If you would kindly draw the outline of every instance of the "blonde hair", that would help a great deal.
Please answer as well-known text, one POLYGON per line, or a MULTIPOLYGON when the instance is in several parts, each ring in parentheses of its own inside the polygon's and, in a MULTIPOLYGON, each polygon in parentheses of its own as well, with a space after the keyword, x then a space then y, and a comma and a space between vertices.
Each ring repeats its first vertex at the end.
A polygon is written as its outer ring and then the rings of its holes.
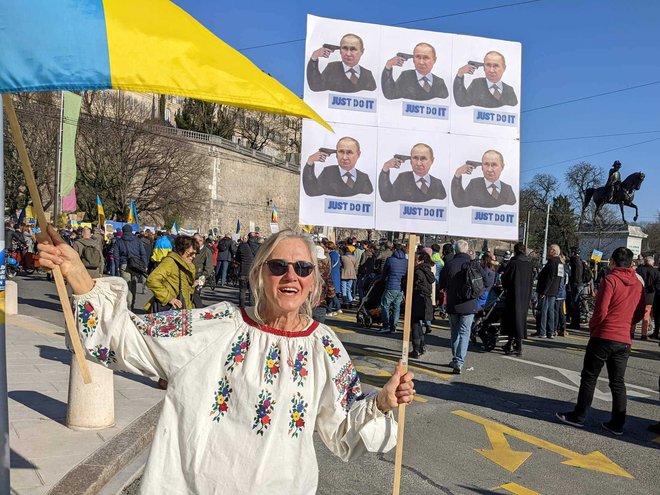
POLYGON ((300 240, 306 246, 312 263, 314 263, 314 269, 312 274, 313 282, 311 289, 305 301, 300 309, 300 313, 311 319, 313 306, 319 301, 322 290, 322 281, 319 270, 315 251, 315 247, 310 238, 293 232, 292 230, 287 229, 270 236, 259 248, 255 256, 249 276, 249 280, 254 304, 254 316, 258 323, 264 323, 262 315, 264 314, 266 307, 266 299, 264 291, 263 272, 262 267, 269 259, 276 246, 283 240, 292 239, 300 240))

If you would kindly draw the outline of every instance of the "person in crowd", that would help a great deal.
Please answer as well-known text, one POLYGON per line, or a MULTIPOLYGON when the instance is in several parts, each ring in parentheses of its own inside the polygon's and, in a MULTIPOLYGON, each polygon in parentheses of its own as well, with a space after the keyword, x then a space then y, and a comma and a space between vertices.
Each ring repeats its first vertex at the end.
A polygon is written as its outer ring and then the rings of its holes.
POLYGON ((126 295, 129 308, 134 311, 134 308, 138 281, 146 272, 148 265, 148 260, 143 242, 134 234, 131 225, 125 224, 122 228, 122 235, 115 244, 113 254, 119 268, 119 275, 127 282, 129 289, 126 295))
POLYGON ((254 256, 256 256, 256 254, 261 244, 262 240, 260 236, 259 232, 254 231, 249 233, 248 244, 253 255, 254 256))
MULTIPOLYGON (((648 334, 651 318, 651 311, 653 306, 656 290, 660 290, 660 272, 654 265, 654 256, 646 256, 642 265, 637 267, 637 273, 642 277, 644 284, 645 309, 642 321, 641 330, 641 340, 648 340, 648 334)), ((636 326, 631 327, 631 338, 634 338, 636 326)))
POLYGON ((526 254, 526 246, 522 243, 515 243, 514 248, 514 255, 507 264, 502 274, 501 281, 505 299, 505 325, 508 335, 508 340, 504 347, 505 354, 515 353, 519 357, 522 353, 522 345, 523 339, 527 338, 527 320, 532 292, 534 273, 532 264, 526 254))
POLYGON ((315 432, 331 451, 346 461, 368 452, 386 452, 395 446, 397 426, 390 410, 414 400, 414 376, 399 363, 381 390, 363 395, 358 374, 340 340, 330 328, 312 320, 310 312, 320 293, 321 282, 310 241, 287 230, 269 237, 258 253, 249 276, 256 306, 242 310, 226 302, 203 309, 192 310, 186 318, 180 313, 143 318, 130 313, 125 303, 126 282, 116 278, 91 279, 73 249, 66 246, 53 229, 48 229, 52 244, 39 244, 43 266, 49 270, 57 264, 73 290, 79 331, 89 358, 115 369, 148 376, 163 376, 170 384, 141 484, 141 493, 211 493, 221 488, 228 493, 285 493, 293 495, 315 493, 319 479, 313 439, 315 432), (300 466, 295 477, 290 475, 292 465, 300 466))
POLYGON ((235 246, 230 233, 225 233, 224 237, 218 242, 218 252, 216 270, 216 280, 218 285, 223 286, 227 286, 227 276, 230 265, 235 254, 235 246))
POLYGON ((197 245, 198 250, 194 260, 195 272, 196 289, 193 294, 193 303, 194 307, 199 308, 204 306, 201 296, 201 292, 207 280, 209 280, 214 276, 213 263, 213 254, 212 249, 207 246, 202 235, 196 232, 193 237, 197 245))
POLYGON ((435 243, 431 245, 432 252, 431 259, 435 266, 435 271, 436 287, 439 280, 440 274, 444 266, 444 261, 442 257, 440 244, 435 243))
POLYGON ((374 269, 376 274, 380 275, 384 267, 386 261, 394 252, 394 246, 392 242, 386 239, 381 245, 379 249, 376 254, 376 258, 374 262, 374 269))
POLYGON ((451 334, 452 359, 449 365, 452 369, 454 374, 460 374, 464 365, 467 355, 472 324, 477 308, 477 297, 465 299, 459 296, 459 290, 465 279, 465 271, 469 264, 473 262, 468 253, 469 246, 466 240, 456 240, 456 253, 450 261, 446 261, 440 277, 440 288, 446 290, 447 308, 449 319, 451 334))
POLYGON ((356 34, 346 34, 341 38, 339 47, 341 62, 337 61, 328 63, 322 73, 319 68, 319 58, 328 58, 335 49, 324 46, 313 51, 306 68, 306 75, 309 88, 316 92, 329 90, 345 93, 354 93, 360 91, 373 91, 377 88, 372 72, 359 64, 364 51, 364 41, 356 34))
POLYGON ((432 298, 433 286, 435 282, 435 276, 432 271, 433 262, 427 252, 421 252, 416 255, 413 285, 411 319, 413 349, 410 355, 413 358, 418 358, 426 352, 425 341, 424 336, 427 332, 422 329, 433 319, 433 302, 432 298))
POLYGON ((489 253, 484 253, 480 260, 481 270, 482 276, 484 280, 484 292, 479 296, 477 304, 478 311, 484 309, 488 300, 489 295, 492 288, 495 284, 497 276, 493 256, 489 253))
POLYGON ((361 258, 361 262, 358 268, 357 278, 358 296, 361 302, 364 300, 365 294, 367 288, 371 286, 372 281, 376 277, 374 265, 376 258, 375 254, 376 250, 375 245, 367 243, 364 245, 365 249, 361 258))
POLYGON ((580 428, 584 426, 587 412, 591 405, 597 381, 603 366, 607 367, 609 384, 612 394, 612 405, 611 420, 601 423, 604 429, 617 436, 622 435, 626 417, 626 390, 624 378, 631 347, 631 339, 630 328, 643 318, 646 304, 644 293, 644 285, 632 267, 633 252, 625 247, 618 247, 612 254, 610 261, 611 273, 605 277, 598 291, 594 312, 589 323, 590 338, 586 349, 577 402, 573 411, 557 413, 557 417, 561 422, 580 428))
POLYGON ((148 312, 153 313, 175 309, 192 309, 194 288, 197 284, 195 277, 196 271, 194 261, 199 249, 199 244, 193 237, 181 235, 176 238, 173 250, 169 252, 147 278, 146 285, 152 292, 153 296, 145 308, 148 312))
POLYGON ((334 242, 330 241, 327 244, 330 268, 330 273, 334 288, 334 296, 330 302, 328 309, 329 315, 334 316, 339 313, 343 313, 339 301, 337 294, 341 292, 341 257, 334 242))
POLYGON ((504 271, 508 263, 512 258, 512 254, 510 250, 506 250, 502 257, 502 261, 499 265, 497 271, 498 275, 501 276, 501 275, 504 271))
POLYGON ((541 311, 539 327, 534 337, 546 337, 550 339, 554 338, 555 318, 556 311, 555 304, 560 282, 563 275, 563 266, 560 262, 560 249, 558 245, 552 244, 549 248, 548 255, 548 259, 538 276, 536 291, 538 295, 541 305, 541 311))
POLYGON ((81 238, 76 240, 73 245, 74 250, 76 251, 86 269, 92 278, 100 278, 104 272, 103 253, 102 244, 99 239, 93 238, 91 229, 87 227, 83 227, 81 238))
POLYGON ((158 232, 157 237, 154 243, 153 251, 151 257, 151 263, 154 268, 164 259, 173 248, 173 243, 169 236, 164 232, 158 232))
POLYGON ((250 298, 249 275, 252 265, 254 259, 254 255, 249 243, 249 235, 247 233, 241 237, 241 240, 237 248, 235 258, 238 265, 239 299, 239 307, 243 308, 250 305, 250 298))
POLYGON ((487 108, 498 108, 504 106, 516 106, 518 102, 514 89, 501 80, 506 68, 505 56, 496 51, 489 51, 484 58, 483 66, 485 77, 473 79, 466 89, 464 78, 466 74, 474 74, 478 67, 469 63, 459 68, 453 83, 453 93, 456 103, 459 107, 476 106, 487 108))
POLYGON ((149 259, 148 266, 148 273, 153 269, 151 258, 153 254, 153 250, 155 242, 154 234, 152 233, 151 229, 146 229, 141 233, 140 238, 144 245, 148 261, 149 259))
POLYGON ((356 264, 356 260, 355 256, 347 246, 343 249, 343 253, 340 258, 341 265, 340 272, 340 282, 342 297, 342 306, 344 309, 348 309, 352 306, 353 296, 353 285, 357 277, 356 264))
POLYGON ((330 266, 328 257, 325 248, 320 245, 316 245, 314 248, 320 277, 322 282, 322 287, 317 304, 313 307, 312 314, 313 319, 320 323, 324 323, 327 315, 328 302, 328 298, 331 288, 334 292, 334 286, 330 274, 330 266))
POLYGON ((652 308, 652 313, 654 320, 653 332, 649 336, 649 338, 654 339, 660 339, 660 287, 656 287, 652 308))
POLYGON ((383 327, 378 333, 395 333, 399 321, 401 305, 403 298, 403 287, 402 282, 407 273, 407 260, 402 245, 398 243, 394 245, 394 252, 386 261, 382 272, 380 276, 386 283, 384 291, 381 300, 381 318, 383 327))
POLYGON ((569 328, 579 330, 581 321, 580 308, 580 300, 584 286, 584 266, 581 257, 581 250, 576 247, 572 247, 568 265, 569 283, 567 287, 567 300, 569 312, 569 328))
POLYGON ((565 254, 560 254, 560 264, 564 267, 558 271, 563 274, 560 278, 558 291, 555 306, 555 323, 553 335, 558 336, 567 336, 568 334, 566 327, 567 326, 565 309, 565 302, 567 298, 567 286, 569 278, 569 268, 567 264, 567 260, 565 254))
POLYGON ((415 69, 402 71, 395 82, 393 75, 393 66, 401 67, 407 59, 398 54, 387 61, 381 76, 381 86, 384 97, 390 100, 403 98, 416 101, 424 101, 436 98, 447 98, 449 94, 443 79, 431 72, 437 60, 435 48, 429 43, 421 42, 414 47, 412 57, 415 69))

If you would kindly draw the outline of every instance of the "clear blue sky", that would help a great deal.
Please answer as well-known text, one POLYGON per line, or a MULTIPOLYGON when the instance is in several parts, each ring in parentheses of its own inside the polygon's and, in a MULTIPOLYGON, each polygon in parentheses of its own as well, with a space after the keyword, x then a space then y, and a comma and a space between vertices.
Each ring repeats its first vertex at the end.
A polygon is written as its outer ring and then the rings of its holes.
MULTIPOLYGON (((521 41, 523 48, 521 140, 521 184, 538 172, 546 172, 561 178, 567 167, 583 159, 608 170, 615 158, 621 160, 623 176, 644 169, 647 178, 634 199, 641 211, 640 221, 652 221, 659 210, 655 195, 660 189, 660 159, 660 2, 653 0, 574 0, 541 0, 525 4, 409 23, 404 27, 521 41), (544 109, 539 107, 655 82, 640 88, 544 109), (610 134, 639 133, 630 135, 547 142, 531 141, 610 134)), ((221 2, 217 0, 174 0, 225 41, 238 49, 305 38, 306 14, 392 26, 407 21, 517 3, 521 0, 451 0, 437 1, 397 0, 271 1, 221 2)), ((304 41, 241 51, 258 66, 275 77, 297 94, 303 93, 304 41)))

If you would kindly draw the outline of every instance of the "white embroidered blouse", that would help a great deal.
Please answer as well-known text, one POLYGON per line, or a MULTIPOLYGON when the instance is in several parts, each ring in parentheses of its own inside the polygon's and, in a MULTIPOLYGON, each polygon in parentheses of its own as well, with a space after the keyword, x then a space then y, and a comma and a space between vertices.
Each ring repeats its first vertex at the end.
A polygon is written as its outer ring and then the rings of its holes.
POLYGON ((111 368, 167 379, 169 384, 141 486, 141 494, 289 494, 315 494, 318 481, 318 468, 313 443, 314 429, 330 450, 345 461, 366 452, 388 452, 396 443, 397 427, 391 413, 383 414, 376 406, 375 395, 362 395, 358 376, 346 351, 333 332, 326 326, 313 322, 302 332, 290 333, 257 324, 251 318, 251 311, 242 311, 227 302, 204 308, 137 316, 128 311, 126 303, 127 284, 122 278, 111 277, 96 280, 90 293, 74 297, 78 329, 89 357, 111 368))

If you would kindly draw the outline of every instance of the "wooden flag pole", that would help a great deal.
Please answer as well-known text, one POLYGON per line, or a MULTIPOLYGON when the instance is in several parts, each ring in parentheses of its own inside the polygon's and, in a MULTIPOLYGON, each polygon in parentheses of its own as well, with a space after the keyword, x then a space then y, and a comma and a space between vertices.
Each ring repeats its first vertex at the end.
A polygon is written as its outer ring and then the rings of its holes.
MULTIPOLYGON (((415 251, 418 239, 417 235, 410 233, 408 244, 408 256, 407 279, 405 297, 405 304, 404 327, 402 350, 401 359, 405 373, 408 367, 408 359, 411 329, 412 298, 415 260, 415 251)), ((399 495, 400 489, 403 450, 406 404, 400 404, 398 407, 398 425, 393 490, 393 495, 399 495)))
MULTIPOLYGON (((11 97, 7 94, 3 94, 2 98, 13 138, 20 157, 21 164, 40 229, 45 235, 47 231, 47 223, 42 203, 36 183, 33 171, 11 97)), ((69 300, 63 276, 59 266, 55 266, 52 271, 65 319, 67 330, 82 377, 85 384, 91 383, 91 377, 85 356, 76 327, 73 312, 69 300)))

